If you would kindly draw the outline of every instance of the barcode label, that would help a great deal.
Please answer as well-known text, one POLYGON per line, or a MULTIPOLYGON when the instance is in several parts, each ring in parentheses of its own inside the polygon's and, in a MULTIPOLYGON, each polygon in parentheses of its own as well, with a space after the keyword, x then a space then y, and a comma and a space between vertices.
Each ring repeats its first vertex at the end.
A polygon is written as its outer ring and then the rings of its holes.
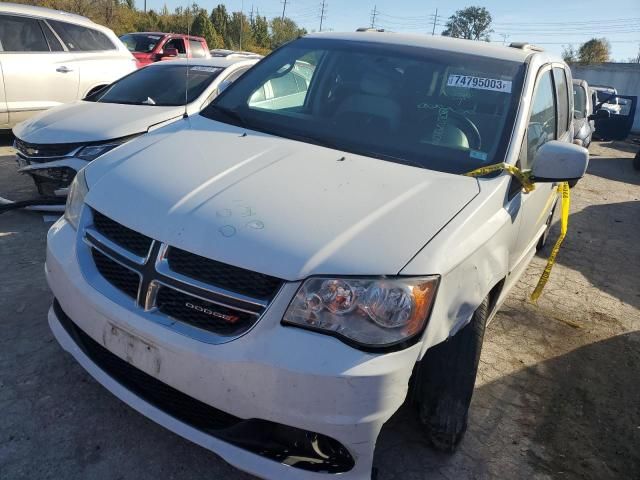
POLYGON ((496 91, 507 93, 511 93, 512 85, 512 81, 463 75, 452 74, 448 76, 447 86, 478 89, 496 91))

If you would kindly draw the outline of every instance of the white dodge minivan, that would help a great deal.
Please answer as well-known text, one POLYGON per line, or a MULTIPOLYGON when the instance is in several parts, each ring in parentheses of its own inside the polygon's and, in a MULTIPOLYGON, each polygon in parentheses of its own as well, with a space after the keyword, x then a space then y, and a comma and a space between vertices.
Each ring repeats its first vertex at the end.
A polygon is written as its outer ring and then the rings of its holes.
POLYGON ((112 31, 81 16, 45 8, 7 3, 1 3, 0 8, 0 130, 10 128, 38 112, 63 103, 68 103, 82 98, 136 69, 136 60, 112 31))
POLYGON ((55 299, 48 318, 57 341, 97 380, 126 403, 167 428, 215 452, 240 469, 270 479, 370 479, 376 438, 384 424, 406 400, 414 402, 427 439, 438 449, 451 451, 464 435, 485 327, 545 239, 557 198, 556 183, 583 177, 589 152, 571 143, 572 81, 569 67, 559 58, 528 45, 498 46, 493 44, 437 37, 364 32, 312 34, 287 44, 266 57, 218 97, 203 112, 133 140, 82 169, 71 186, 65 215, 49 231, 46 272, 55 299), (524 178, 499 171, 478 178, 463 175, 478 168, 505 162, 528 173, 524 178))

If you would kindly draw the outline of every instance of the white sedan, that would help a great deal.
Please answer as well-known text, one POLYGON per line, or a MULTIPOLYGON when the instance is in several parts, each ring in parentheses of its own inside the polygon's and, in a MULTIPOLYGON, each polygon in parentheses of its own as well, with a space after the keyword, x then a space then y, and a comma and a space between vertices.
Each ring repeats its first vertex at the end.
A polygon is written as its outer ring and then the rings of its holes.
POLYGON ((213 58, 194 60, 176 60, 169 62, 158 62, 136 71, 82 100, 45 111, 14 127, 15 143, 19 171, 31 175, 41 195, 50 196, 66 196, 67 190, 77 171, 96 158, 138 136, 199 112, 220 92, 258 61, 254 59, 230 58, 213 58))

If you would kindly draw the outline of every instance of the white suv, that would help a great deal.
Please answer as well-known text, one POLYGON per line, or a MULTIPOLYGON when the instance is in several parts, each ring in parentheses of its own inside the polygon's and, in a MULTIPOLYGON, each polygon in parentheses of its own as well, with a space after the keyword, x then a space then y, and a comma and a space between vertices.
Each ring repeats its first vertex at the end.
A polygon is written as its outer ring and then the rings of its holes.
POLYGON ((272 479, 370 478, 376 439, 382 427, 406 399, 410 388, 428 439, 437 449, 452 450, 464 434, 485 327, 546 237, 557 195, 555 183, 583 176, 589 152, 571 143, 572 82, 569 68, 561 59, 528 46, 511 47, 439 37, 364 32, 349 34, 313 34, 290 43, 263 59, 199 114, 137 138, 82 169, 72 185, 65 215, 49 232, 46 271, 55 299, 48 320, 56 338, 100 383, 132 407, 180 435, 214 451, 239 468, 272 479), (462 174, 502 161, 527 171, 536 188, 503 171, 475 178, 462 174), (275 97, 266 102, 261 93, 267 84, 275 97), (304 82, 294 71, 305 64, 304 82))
POLYGON ((38 112, 60 104, 75 101, 107 85, 136 68, 136 60, 110 29, 96 24, 84 17, 44 8, 6 3, 1 3, 0 8, 0 129, 8 129, 38 112))

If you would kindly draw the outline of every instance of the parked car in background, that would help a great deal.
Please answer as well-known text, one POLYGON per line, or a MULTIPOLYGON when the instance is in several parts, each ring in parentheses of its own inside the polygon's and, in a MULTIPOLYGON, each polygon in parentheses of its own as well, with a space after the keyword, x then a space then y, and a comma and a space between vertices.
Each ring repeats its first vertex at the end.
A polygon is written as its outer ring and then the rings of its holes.
POLYGON ((591 85, 591 88, 596 92, 597 102, 595 106, 608 111, 612 114, 620 114, 622 108, 617 96, 618 94, 616 88, 609 86, 595 85, 591 85))
POLYGON ((205 38, 190 35, 158 32, 137 32, 135 33, 128 33, 120 37, 121 40, 137 60, 140 66, 144 66, 157 61, 178 58, 205 58, 210 57, 209 49, 205 38))
POLYGON ((573 113, 574 123, 574 143, 582 146, 588 148, 592 140, 592 136, 595 129, 594 119, 590 117, 593 113, 592 97, 588 83, 584 80, 580 79, 573 79, 573 87, 574 109, 573 113))
POLYGON ((136 69, 134 58, 111 30, 99 25, 84 17, 45 8, 0 2, 0 129, 8 129, 36 113, 58 105, 75 101, 100 89, 136 69))
POLYGON ((263 55, 257 53, 245 51, 238 51, 226 49, 211 49, 210 53, 212 57, 224 57, 235 56, 240 57, 240 56, 248 58, 263 58, 263 55))
POLYGON ((49 230, 45 271, 55 299, 48 320, 57 341, 100 383, 133 408, 182 436, 218 453, 232 464, 261 478, 278 479, 370 479, 376 440, 385 423, 409 397, 428 440, 439 450, 452 451, 465 433, 485 328, 547 237, 559 183, 584 176, 589 151, 573 144, 571 71, 561 58, 526 44, 514 47, 443 37, 372 32, 312 34, 285 44, 256 65, 199 114, 135 139, 79 171, 71 187, 65 216, 49 230), (535 187, 501 170, 477 179, 464 175, 476 168, 505 163, 530 170, 535 187), (267 90, 275 95, 266 101, 254 95, 267 90), (309 83, 295 68, 299 63, 311 77, 309 83))
POLYGON ((156 63, 138 70, 80 101, 48 110, 14 127, 15 143, 19 171, 32 176, 40 194, 47 196, 64 196, 77 171, 91 161, 142 134, 200 111, 221 91, 247 71, 257 60, 219 58, 196 59, 156 63))

